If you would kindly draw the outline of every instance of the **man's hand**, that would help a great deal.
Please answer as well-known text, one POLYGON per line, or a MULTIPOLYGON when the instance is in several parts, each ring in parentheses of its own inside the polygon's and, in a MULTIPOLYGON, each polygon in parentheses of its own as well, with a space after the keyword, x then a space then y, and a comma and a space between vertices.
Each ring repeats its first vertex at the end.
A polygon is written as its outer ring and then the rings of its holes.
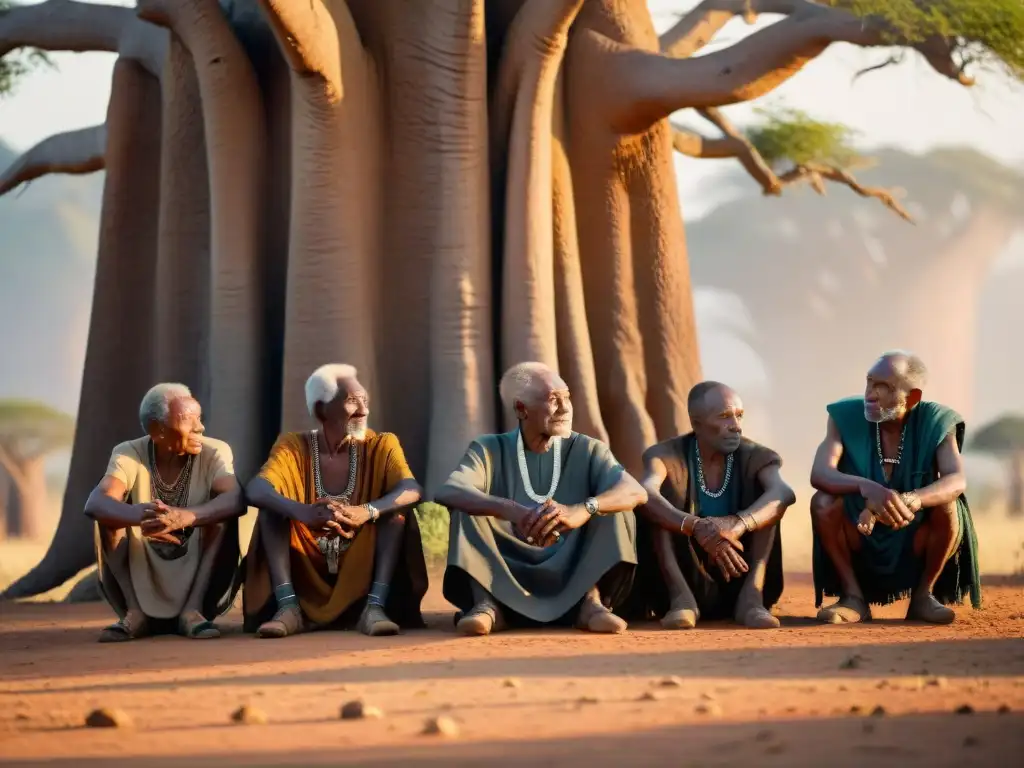
POLYGON ((339 536, 346 539, 352 539, 355 533, 344 524, 338 522, 336 511, 342 506, 332 499, 322 498, 307 506, 301 522, 305 523, 315 534, 325 534, 329 537, 339 536))
POLYGON ((914 520, 914 513, 909 509, 899 493, 874 482, 866 482, 861 489, 861 495, 865 499, 867 508, 873 512, 880 522, 895 529, 904 528, 914 520))
POLYGON ((722 537, 711 555, 711 559, 717 566, 727 582, 734 578, 740 578, 749 571, 748 566, 731 540, 722 537))
POLYGON ((360 528, 369 521, 370 517, 369 510, 362 506, 347 506, 332 502, 331 508, 333 515, 333 520, 340 525, 354 530, 360 528))
POLYGON ((589 521, 590 515, 582 505, 576 505, 568 507, 552 500, 547 500, 538 506, 528 533, 540 546, 549 546, 559 539, 562 534, 581 527, 589 521))
POLYGON ((733 578, 739 578, 748 571, 748 566, 740 554, 744 550, 740 538, 746 528, 736 515, 719 518, 700 518, 694 527, 693 536, 719 569, 727 581, 733 578))
POLYGON ((143 535, 152 540, 175 544, 182 543, 172 533, 193 525, 195 521, 195 515, 187 510, 170 507, 160 500, 151 502, 140 505, 141 516, 140 525, 143 535))

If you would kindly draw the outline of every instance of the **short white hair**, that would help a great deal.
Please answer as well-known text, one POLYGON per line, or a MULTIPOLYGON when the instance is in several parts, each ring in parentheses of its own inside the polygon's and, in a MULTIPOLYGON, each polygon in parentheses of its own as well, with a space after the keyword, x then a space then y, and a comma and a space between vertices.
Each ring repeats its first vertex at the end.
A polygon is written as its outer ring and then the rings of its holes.
POLYGON ((524 362, 511 366, 500 379, 499 392, 502 403, 508 410, 514 410, 515 402, 529 403, 531 392, 535 389, 538 379, 547 375, 557 378, 558 374, 548 366, 539 362, 524 362))
POLYGON ((910 351, 899 349, 884 352, 880 358, 892 362, 901 360, 905 362, 905 368, 901 375, 905 387, 909 390, 917 389, 923 391, 928 379, 928 371, 926 365, 920 357, 910 351))
POLYGON ((357 380, 357 370, 353 365, 335 363, 322 365, 310 375, 305 384, 305 395, 307 408, 310 415, 316 419, 316 406, 320 403, 327 404, 334 400, 339 391, 339 380, 357 380))
POLYGON ((150 425, 155 421, 165 425, 169 413, 171 402, 180 399, 194 399, 191 391, 186 385, 179 383, 159 383, 148 390, 142 399, 139 408, 139 419, 144 432, 148 432, 150 425))

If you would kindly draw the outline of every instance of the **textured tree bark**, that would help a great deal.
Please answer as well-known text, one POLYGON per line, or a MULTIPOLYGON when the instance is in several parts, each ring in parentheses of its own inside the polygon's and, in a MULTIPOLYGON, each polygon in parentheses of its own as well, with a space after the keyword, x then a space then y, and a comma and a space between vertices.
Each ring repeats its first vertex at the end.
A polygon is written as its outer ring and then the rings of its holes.
POLYGON ((53 173, 78 174, 88 174, 103 168, 106 143, 106 125, 100 125, 47 137, 26 152, 0 174, 0 195, 42 176, 53 173))
POLYGON ((95 560, 91 522, 82 512, 87 495, 103 475, 112 447, 140 433, 135 405, 152 383, 154 333, 152 299, 154 295, 160 180, 161 103, 159 82, 138 63, 121 57, 115 64, 110 102, 107 113, 108 149, 92 315, 71 466, 58 529, 42 562, 3 592, 5 597, 16 598, 42 593, 59 585, 95 560))
POLYGON ((47 498, 47 492, 45 476, 45 456, 35 456, 27 458, 18 458, 5 451, 0 456, 0 463, 6 471, 9 484, 8 504, 6 511, 6 533, 9 538, 32 540, 37 539, 43 527, 47 498))
POLYGON ((185 382, 202 404, 208 403, 210 378, 209 374, 210 258, 210 207, 209 180, 201 95, 192 56, 177 35, 171 35, 162 88, 162 138, 160 208, 157 259, 157 282, 159 289, 154 296, 157 326, 155 380, 185 382))

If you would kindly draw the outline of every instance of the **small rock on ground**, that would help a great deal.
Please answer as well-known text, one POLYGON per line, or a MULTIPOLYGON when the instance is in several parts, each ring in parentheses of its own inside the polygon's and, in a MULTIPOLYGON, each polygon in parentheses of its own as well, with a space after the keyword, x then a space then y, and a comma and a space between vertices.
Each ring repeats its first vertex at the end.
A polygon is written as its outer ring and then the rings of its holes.
POLYGON ((964 715, 968 715, 973 714, 975 710, 971 705, 967 704, 963 704, 955 710, 956 714, 964 715))
POLYGON ((368 705, 361 700, 354 700, 343 705, 340 712, 340 716, 342 720, 357 719, 382 718, 383 713, 379 708, 368 705))
POLYGON ((695 708, 695 713, 708 716, 721 716, 722 710, 720 706, 713 702, 708 702, 697 705, 695 708))
POLYGON ((517 689, 522 687, 522 684, 520 680, 516 678, 508 678, 503 681, 503 687, 508 688, 512 688, 517 689))
POLYGON ((87 716, 85 720, 86 727, 97 728, 120 728, 131 727, 133 723, 129 715, 122 710, 110 708, 101 708, 92 711, 87 716))
POLYGON ((658 684, 662 687, 682 687, 683 683, 682 679, 677 676, 670 676, 664 678, 660 680, 658 684))
POLYGON ((247 705, 244 705, 231 714, 231 720, 236 723, 247 725, 262 725, 268 723, 268 718, 265 712, 261 710, 247 705))
POLYGON ((445 716, 439 716, 428 719, 425 723, 422 731, 424 735, 432 735, 453 738, 458 736, 460 731, 458 725, 452 718, 445 716))

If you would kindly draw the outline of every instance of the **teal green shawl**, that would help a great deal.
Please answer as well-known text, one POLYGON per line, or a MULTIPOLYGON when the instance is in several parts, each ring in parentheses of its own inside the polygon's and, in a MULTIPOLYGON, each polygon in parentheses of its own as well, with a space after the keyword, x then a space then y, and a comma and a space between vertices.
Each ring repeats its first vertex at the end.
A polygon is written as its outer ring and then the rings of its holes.
MULTIPOLYGON (((921 402, 911 411, 906 424, 902 462, 895 467, 891 480, 886 481, 877 456, 875 425, 865 420, 863 397, 839 400, 826 408, 842 439, 843 452, 838 469, 844 473, 873 480, 900 492, 918 490, 934 482, 938 477, 935 458, 937 449, 949 434, 955 432, 958 447, 963 448, 965 425, 962 417, 951 409, 933 402, 921 402)), ((913 545, 914 534, 929 512, 924 509, 910 526, 896 530, 880 524, 862 542, 861 551, 853 555, 855 573, 869 603, 888 604, 908 596, 919 582, 924 566, 923 558, 914 556, 913 545)), ((981 595, 976 534, 966 497, 962 494, 957 501, 960 532, 960 541, 956 551, 946 564, 935 586, 934 596, 943 603, 961 603, 968 591, 974 608, 981 608, 981 595)), ((821 606, 823 595, 840 595, 840 581, 815 532, 813 550, 813 566, 817 605, 821 606)), ((865 505, 865 500, 856 493, 844 497, 845 513, 855 524, 865 505)))

